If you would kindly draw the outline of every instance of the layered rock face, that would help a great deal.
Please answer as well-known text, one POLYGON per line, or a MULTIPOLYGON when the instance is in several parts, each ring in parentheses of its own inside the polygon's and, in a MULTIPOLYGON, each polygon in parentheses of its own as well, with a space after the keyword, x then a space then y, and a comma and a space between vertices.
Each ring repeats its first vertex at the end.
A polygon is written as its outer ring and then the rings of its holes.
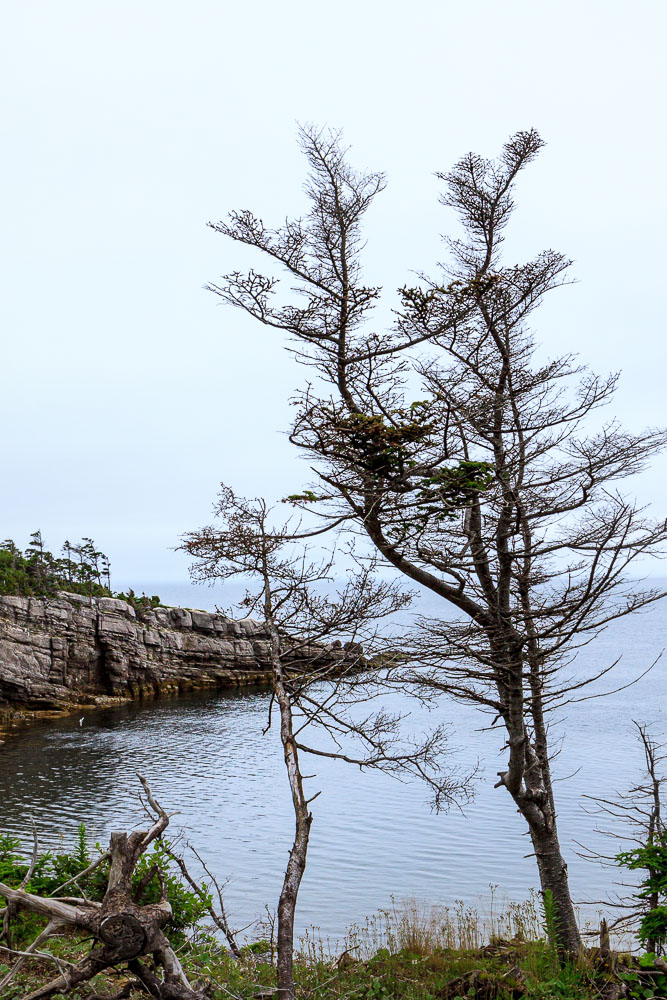
MULTIPOLYGON (((59 709, 87 703, 102 703, 110 698, 136 698, 207 687, 222 687, 267 683, 269 679, 269 643, 264 624, 250 620, 236 621, 221 615, 178 608, 157 608, 137 615, 131 606, 117 599, 84 597, 60 593, 57 598, 0 597, 0 705, 30 709, 59 709)), ((338 643, 300 651, 305 663, 344 661, 348 653, 338 643)))

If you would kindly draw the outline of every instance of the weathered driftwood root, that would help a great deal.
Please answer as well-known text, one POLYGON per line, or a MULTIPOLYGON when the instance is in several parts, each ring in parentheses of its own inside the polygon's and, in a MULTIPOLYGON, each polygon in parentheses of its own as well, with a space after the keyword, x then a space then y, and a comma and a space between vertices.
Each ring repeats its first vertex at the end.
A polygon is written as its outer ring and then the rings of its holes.
POLYGON ((155 1000, 204 1000, 204 994, 191 986, 163 930, 173 914, 163 886, 159 903, 140 905, 141 894, 154 874, 162 881, 158 870, 152 870, 133 895, 132 879, 137 863, 152 842, 163 833, 169 822, 169 816, 155 800, 145 779, 140 777, 146 796, 153 824, 148 831, 137 831, 130 834, 117 832, 111 834, 109 850, 110 870, 107 890, 101 903, 81 898, 49 898, 32 895, 23 888, 15 889, 0 883, 0 893, 7 901, 8 909, 23 909, 49 918, 47 926, 26 950, 0 984, 0 990, 12 979, 21 963, 37 953, 37 948, 64 930, 78 929, 93 938, 94 943, 89 953, 78 965, 65 968, 65 963, 59 963, 60 975, 27 996, 24 1000, 42 1000, 57 992, 66 993, 103 971, 126 965, 155 1000), (163 971, 161 976, 141 960, 150 955, 154 969, 163 971))

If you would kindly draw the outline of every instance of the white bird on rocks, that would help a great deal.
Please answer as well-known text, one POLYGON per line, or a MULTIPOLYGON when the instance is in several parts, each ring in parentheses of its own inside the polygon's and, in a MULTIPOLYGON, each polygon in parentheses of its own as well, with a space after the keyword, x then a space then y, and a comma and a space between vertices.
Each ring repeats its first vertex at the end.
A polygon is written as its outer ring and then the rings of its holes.
POLYGON ((81 717, 79 720, 79 726, 81 727, 83 725, 84 719, 86 717, 81 717))

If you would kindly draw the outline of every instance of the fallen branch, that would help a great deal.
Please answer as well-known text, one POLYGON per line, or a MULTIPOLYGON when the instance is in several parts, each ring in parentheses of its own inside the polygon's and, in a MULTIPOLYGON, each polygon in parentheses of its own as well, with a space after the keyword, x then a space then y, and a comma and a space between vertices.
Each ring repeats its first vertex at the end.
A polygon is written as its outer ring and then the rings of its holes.
POLYGON ((164 882, 158 870, 161 892, 160 901, 142 906, 139 899, 133 898, 133 876, 138 862, 152 842, 162 835, 169 822, 169 816, 155 799, 145 778, 139 775, 151 812, 152 826, 146 831, 111 833, 109 850, 88 869, 59 887, 57 891, 95 868, 107 857, 110 861, 108 884, 102 903, 81 899, 60 899, 39 896, 26 892, 27 878, 17 890, 0 882, 0 895, 8 901, 7 911, 22 909, 49 918, 47 926, 24 952, 18 954, 18 960, 0 985, 9 981, 23 962, 38 955, 59 964, 59 976, 28 995, 24 1000, 44 1000, 56 993, 66 993, 104 971, 126 965, 155 1000, 204 1000, 204 994, 191 985, 164 931, 172 916, 172 908, 166 897, 164 882), (65 969, 65 963, 46 952, 37 952, 38 947, 61 930, 80 930, 94 940, 90 952, 76 965, 65 969), (152 968, 142 962, 146 958, 150 959, 152 968))

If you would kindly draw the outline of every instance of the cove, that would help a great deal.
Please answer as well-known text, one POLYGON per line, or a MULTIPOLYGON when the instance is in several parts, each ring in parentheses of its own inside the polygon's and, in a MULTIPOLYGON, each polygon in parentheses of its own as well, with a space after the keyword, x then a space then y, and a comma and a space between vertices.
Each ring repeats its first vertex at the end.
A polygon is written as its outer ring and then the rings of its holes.
MULTIPOLYGON (((264 690, 194 692, 177 698, 88 710, 13 733, 0 749, 0 828, 29 840, 30 816, 34 816, 42 843, 53 848, 73 842, 77 822, 84 821, 92 837, 103 842, 112 828, 124 829, 141 822, 136 773, 144 773, 169 812, 178 811, 171 829, 181 827, 220 879, 230 878, 225 895, 230 918, 237 927, 261 916, 266 904, 274 908, 293 831, 289 795, 276 732, 263 736, 269 697, 264 690)), ((316 924, 325 938, 338 939, 349 924, 390 903, 392 896, 452 905, 457 898, 471 904, 488 899, 490 883, 499 886, 499 895, 522 900, 538 882, 523 828, 507 796, 491 786, 504 758, 495 732, 478 732, 491 721, 472 709, 442 701, 430 712, 397 694, 387 699, 387 708, 410 710, 409 724, 418 732, 443 720, 451 725, 452 767, 480 766, 475 800, 462 811, 439 816, 431 811, 426 790, 419 782, 403 784, 381 773, 364 773, 344 763, 318 760, 308 766, 310 788, 323 792, 313 805, 312 845, 298 912, 299 930, 316 924)), ((633 717, 661 726, 666 672, 662 661, 635 686, 606 698, 568 706, 553 722, 565 739, 555 765, 560 806, 559 822, 576 899, 599 900, 612 885, 614 874, 577 857, 577 841, 608 850, 609 842, 594 832, 595 820, 584 811, 583 794, 611 795, 632 783, 642 763, 630 731, 633 717)), ((612 687, 624 685, 664 647, 667 635, 664 611, 659 604, 641 618, 618 623, 586 652, 588 668, 623 653, 612 687)))

